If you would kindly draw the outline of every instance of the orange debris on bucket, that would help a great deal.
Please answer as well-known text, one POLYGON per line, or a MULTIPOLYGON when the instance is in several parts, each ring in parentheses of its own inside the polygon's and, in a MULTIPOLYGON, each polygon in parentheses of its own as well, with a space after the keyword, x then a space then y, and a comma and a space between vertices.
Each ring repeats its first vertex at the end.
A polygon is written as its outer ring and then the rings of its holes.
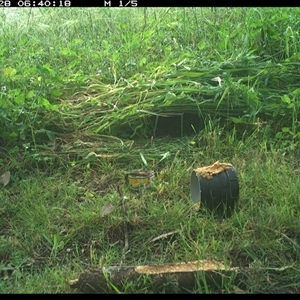
POLYGON ((218 161, 213 164, 214 165, 199 168, 195 169, 196 176, 201 176, 207 179, 212 179, 214 174, 215 175, 216 175, 232 167, 232 165, 228 163, 221 163, 218 161))

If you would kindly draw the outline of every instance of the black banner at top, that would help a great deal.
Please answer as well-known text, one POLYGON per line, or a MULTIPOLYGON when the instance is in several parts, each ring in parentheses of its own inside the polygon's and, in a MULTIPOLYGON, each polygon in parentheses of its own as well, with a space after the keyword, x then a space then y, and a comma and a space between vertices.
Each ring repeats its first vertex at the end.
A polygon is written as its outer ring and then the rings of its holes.
POLYGON ((30 0, 0 0, 0 7, 40 7, 38 8, 46 7, 116 7, 120 8, 149 7, 189 7, 202 6, 196 4, 195 1, 189 0, 179 1, 175 2, 170 0, 111 0, 97 0, 99 1, 89 0, 30 0))
MULTIPOLYGON (((204 5, 208 2, 203 0, 203 3, 192 0, 170 1, 172 0, 96 0, 98 1, 92 0, 0 0, 0 7, 40 7, 38 8, 47 7, 112 7, 119 8, 152 7, 210 7, 209 5, 204 5)), ((264 3, 256 3, 255 0, 252 0, 248 3, 244 0, 243 5, 250 7, 256 4, 259 6, 264 3)), ((222 7, 230 7, 229 3, 222 2, 222 7)), ((217 7, 211 7, 213 11, 217 7)))

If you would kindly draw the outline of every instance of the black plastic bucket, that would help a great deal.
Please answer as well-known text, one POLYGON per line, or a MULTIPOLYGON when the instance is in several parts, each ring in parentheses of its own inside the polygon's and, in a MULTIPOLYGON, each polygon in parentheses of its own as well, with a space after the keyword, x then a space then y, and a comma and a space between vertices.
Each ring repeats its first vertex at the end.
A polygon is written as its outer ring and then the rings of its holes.
POLYGON ((210 212, 216 212, 224 217, 230 217, 233 211, 239 195, 239 186, 238 177, 235 168, 227 163, 229 166, 222 171, 216 174, 212 174, 209 178, 198 173, 197 169, 192 171, 191 178, 191 195, 192 201, 196 203, 198 202, 206 207, 210 212))

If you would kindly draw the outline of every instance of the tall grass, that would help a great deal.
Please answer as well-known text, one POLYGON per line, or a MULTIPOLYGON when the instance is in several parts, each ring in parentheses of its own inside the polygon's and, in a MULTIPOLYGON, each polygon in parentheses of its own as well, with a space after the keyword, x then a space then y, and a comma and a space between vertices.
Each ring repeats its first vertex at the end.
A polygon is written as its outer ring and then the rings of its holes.
MULTIPOLYGON (((63 120, 57 124, 60 128, 69 114, 74 122, 69 130, 91 128, 95 132, 110 133, 111 125, 116 123, 119 127, 133 119, 135 123, 132 127, 145 127, 139 117, 168 109, 182 112, 192 110, 206 116, 208 112, 224 115, 240 123, 250 123, 259 117, 268 121, 270 126, 278 125, 275 131, 292 139, 297 138, 298 118, 298 56, 299 52, 297 18, 300 10, 285 8, 264 9, 236 8, 219 8, 213 12, 208 8, 139 8, 134 10, 120 9, 105 10, 100 8, 72 9, 35 9, 27 8, 17 18, 13 11, 2 9, 2 90, 1 94, 2 108, 1 121, 4 129, 2 138, 9 141, 18 138, 32 141, 35 130, 46 127, 55 129, 51 115, 63 120), (95 121, 86 116, 87 112, 91 115, 97 115, 97 123, 90 125, 95 121), (270 18, 276 26, 276 31, 267 22, 270 18), (213 80, 220 76, 222 86, 213 80), (85 122, 77 122, 76 115, 85 122), (51 117, 44 118, 46 110, 51 117), (271 120, 279 115, 275 123, 271 120), (78 104, 73 111, 74 101, 78 104)), ((132 134, 137 134, 134 128, 132 134)))

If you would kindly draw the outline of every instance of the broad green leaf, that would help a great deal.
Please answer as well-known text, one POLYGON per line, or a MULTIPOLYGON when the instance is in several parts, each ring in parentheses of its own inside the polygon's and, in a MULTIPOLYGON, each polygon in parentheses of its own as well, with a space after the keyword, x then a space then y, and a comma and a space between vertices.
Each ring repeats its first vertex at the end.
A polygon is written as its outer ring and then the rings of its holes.
POLYGON ((40 97, 38 99, 38 103, 39 105, 44 107, 48 109, 50 105, 51 105, 47 99, 40 97))
POLYGON ((230 119, 236 124, 244 123, 243 122, 241 118, 237 118, 233 117, 230 119))
POLYGON ((291 102, 291 101, 288 95, 285 95, 281 97, 281 100, 285 103, 290 104, 291 102))
POLYGON ((293 90, 292 94, 295 95, 299 95, 300 93, 300 88, 295 88, 297 89, 293 90))
POLYGON ((26 96, 26 98, 30 99, 31 98, 35 95, 35 92, 32 90, 28 92, 26 96))
POLYGON ((55 136, 54 132, 47 130, 46 129, 46 133, 50 141, 54 141, 55 140, 55 136))
POLYGON ((10 67, 6 67, 8 68, 3 69, 3 77, 10 78, 16 75, 17 71, 16 69, 10 67))
POLYGON ((284 133, 289 132, 290 132, 290 128, 288 127, 283 127, 282 130, 282 132, 286 132, 284 133))
POLYGON ((58 107, 57 105, 53 105, 45 98, 39 97, 38 100, 38 105, 39 105, 46 109, 47 110, 58 111, 58 107))
POLYGON ((50 74, 50 75, 54 77, 55 75, 56 77, 56 72, 51 68, 49 63, 44 65, 43 64, 43 68, 47 70, 50 74))
POLYGON ((145 65, 147 61, 146 57, 144 57, 140 60, 139 64, 140 66, 144 66, 145 65))

